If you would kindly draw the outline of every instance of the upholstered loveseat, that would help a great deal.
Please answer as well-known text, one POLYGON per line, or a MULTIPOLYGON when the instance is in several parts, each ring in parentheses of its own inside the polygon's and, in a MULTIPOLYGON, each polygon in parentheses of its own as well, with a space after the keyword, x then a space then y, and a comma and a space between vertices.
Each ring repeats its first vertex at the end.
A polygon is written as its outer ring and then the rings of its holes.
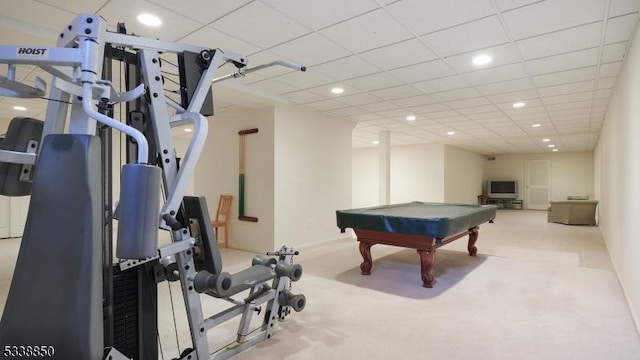
POLYGON ((594 200, 565 200, 561 201, 550 201, 550 205, 548 209, 548 222, 577 225, 596 225, 595 213, 598 201, 594 200))

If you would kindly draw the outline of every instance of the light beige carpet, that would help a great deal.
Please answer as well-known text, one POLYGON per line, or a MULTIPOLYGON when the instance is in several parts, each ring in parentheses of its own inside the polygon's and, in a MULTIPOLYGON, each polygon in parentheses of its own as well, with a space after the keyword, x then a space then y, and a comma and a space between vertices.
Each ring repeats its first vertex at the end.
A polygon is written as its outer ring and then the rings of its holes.
MULTIPOLYGON (((297 259, 304 268, 304 275, 292 290, 306 294, 307 306, 303 312, 291 314, 285 322, 279 323, 274 337, 238 355, 235 359, 415 359, 560 360, 640 360, 640 340, 597 227, 580 227, 546 223, 545 212, 500 210, 495 223, 481 225, 477 257, 468 257, 465 238, 437 250, 434 273, 438 281, 433 289, 421 287, 419 258, 414 250, 377 245, 372 248, 374 262, 371 276, 360 276, 359 264, 362 260, 355 240, 347 238, 300 249, 302 253, 297 259)), ((159 286, 159 319, 164 359, 176 357, 176 349, 189 346, 189 335, 178 283, 171 284, 178 331, 175 335, 168 285, 159 286)), ((0 305, 4 304, 18 241, 0 239, 0 305)), ((248 265, 254 254, 223 248, 224 269, 233 273, 248 265)), ((223 346, 235 338, 236 321, 232 321, 209 333, 212 347, 223 346)), ((228 306, 225 301, 204 298, 205 315, 210 315, 228 306)))

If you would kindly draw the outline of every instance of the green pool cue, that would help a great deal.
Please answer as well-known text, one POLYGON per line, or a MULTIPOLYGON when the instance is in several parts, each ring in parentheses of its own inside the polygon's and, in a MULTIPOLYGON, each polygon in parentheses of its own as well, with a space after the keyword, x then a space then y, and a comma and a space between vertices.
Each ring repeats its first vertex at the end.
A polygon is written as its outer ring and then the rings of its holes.
POLYGON ((245 185, 246 181, 245 160, 246 153, 245 136, 246 135, 258 133, 257 127, 252 129, 242 130, 238 132, 239 136, 239 198, 239 203, 238 207, 239 209, 239 213, 238 220, 244 221, 257 222, 259 218, 255 217, 245 216, 245 185))

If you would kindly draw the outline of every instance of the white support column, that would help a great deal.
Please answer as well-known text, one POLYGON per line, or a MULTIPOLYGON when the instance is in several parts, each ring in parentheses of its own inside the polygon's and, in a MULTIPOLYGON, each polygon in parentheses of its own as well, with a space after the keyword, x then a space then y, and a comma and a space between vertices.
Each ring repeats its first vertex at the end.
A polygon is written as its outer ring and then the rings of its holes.
POLYGON ((390 131, 386 130, 381 130, 379 133, 379 143, 378 145, 379 149, 378 156, 379 160, 378 173, 379 205, 385 205, 390 204, 390 131))

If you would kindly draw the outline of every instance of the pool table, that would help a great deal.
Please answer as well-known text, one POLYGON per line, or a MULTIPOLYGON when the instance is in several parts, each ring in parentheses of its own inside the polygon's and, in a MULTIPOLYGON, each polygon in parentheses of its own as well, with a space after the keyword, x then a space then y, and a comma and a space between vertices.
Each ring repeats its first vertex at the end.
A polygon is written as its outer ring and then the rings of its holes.
POLYGON ((476 256, 477 250, 475 244, 478 238, 479 225, 494 219, 496 215, 496 205, 456 204, 416 202, 336 211, 337 225, 343 233, 346 228, 353 228, 359 242, 359 249, 364 261, 360 266, 363 275, 370 275, 372 266, 371 247, 376 244, 382 244, 416 249, 420 257, 421 265, 421 275, 424 287, 431 288, 436 281, 432 273, 436 249, 446 244, 463 237, 469 235, 467 248, 470 256, 476 256))

